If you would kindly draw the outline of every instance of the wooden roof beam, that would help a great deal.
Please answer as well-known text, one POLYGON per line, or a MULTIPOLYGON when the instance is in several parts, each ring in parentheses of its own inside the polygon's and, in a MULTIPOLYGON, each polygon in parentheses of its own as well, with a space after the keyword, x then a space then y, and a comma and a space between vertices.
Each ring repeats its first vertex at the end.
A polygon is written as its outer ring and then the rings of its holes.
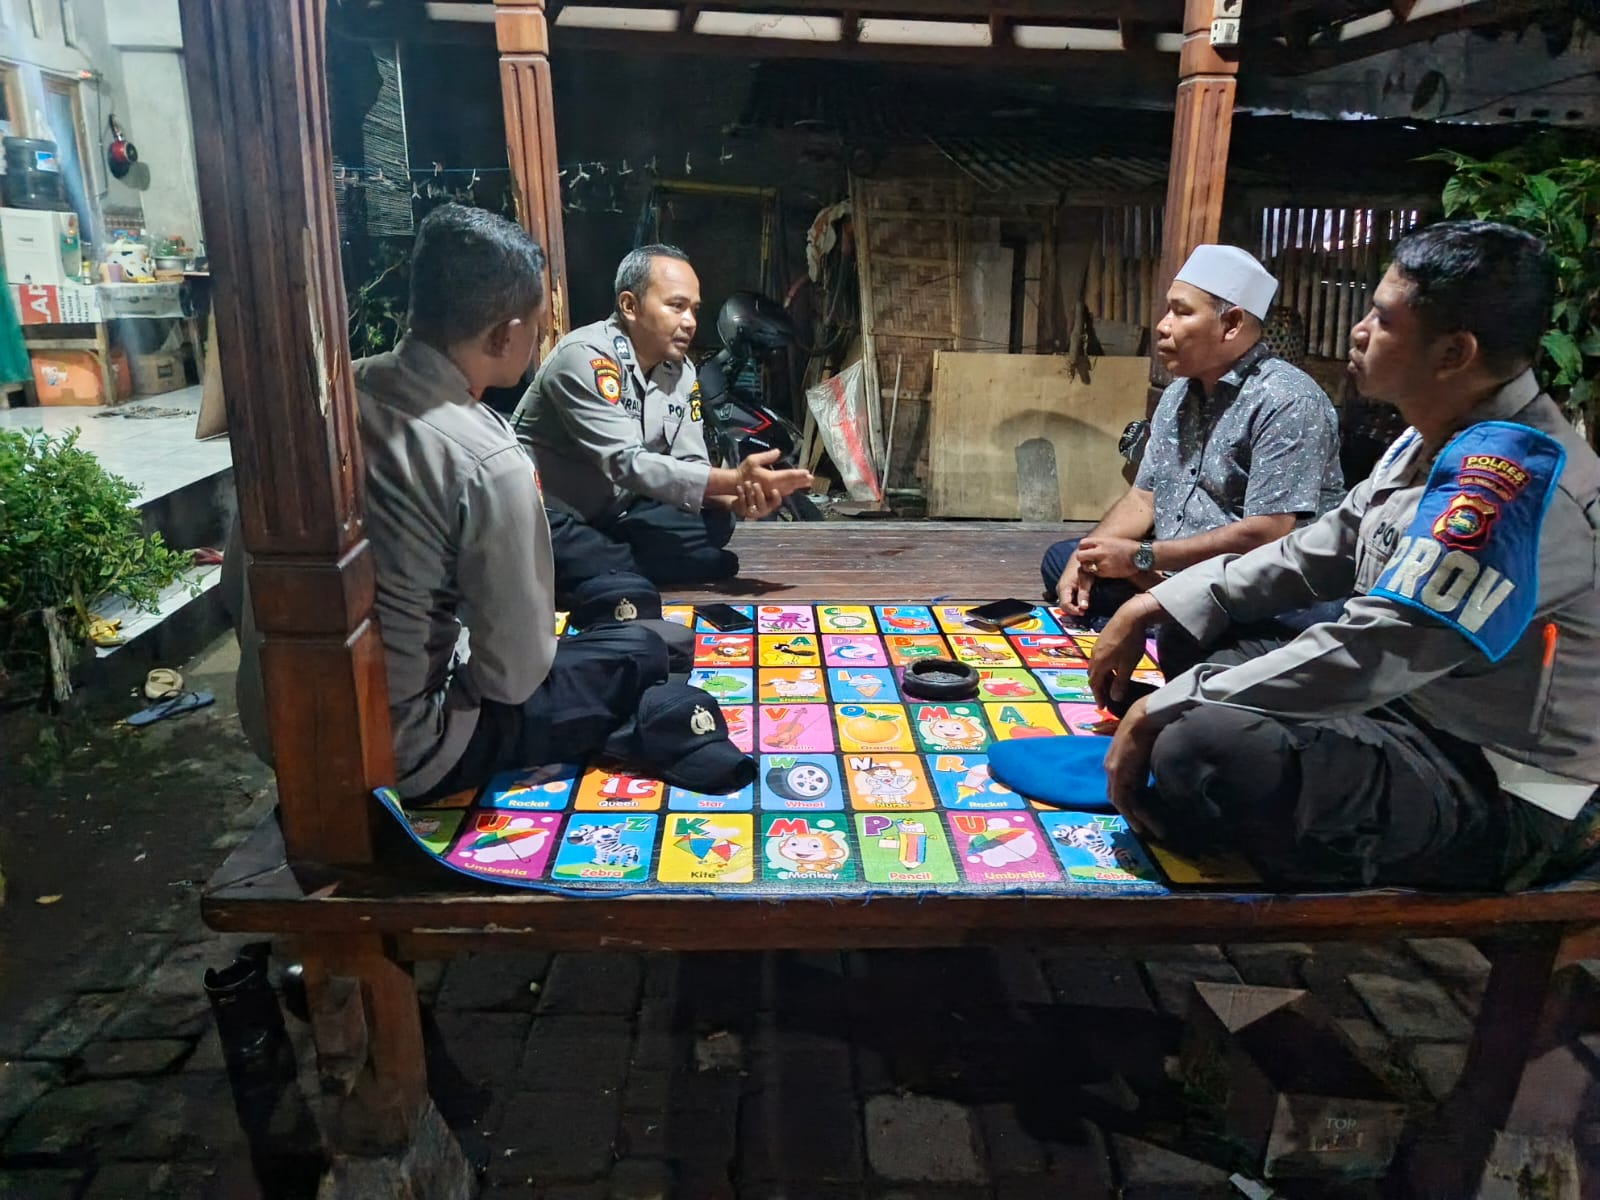
POLYGON ((1336 33, 1313 39, 1303 52, 1288 56, 1281 66, 1281 73, 1301 74, 1336 66, 1453 32, 1535 15, 1554 6, 1551 0, 1394 0, 1390 7, 1343 24, 1336 33), (1371 28, 1371 32, 1350 32, 1354 27, 1371 28))
POLYGON ((1170 86, 1174 54, 1129 55, 1115 50, 1037 49, 1011 44, 958 45, 879 41, 863 42, 854 37, 855 21, 841 21, 838 36, 827 40, 716 35, 706 33, 644 32, 559 25, 552 30, 552 43, 559 52, 722 55, 747 58, 800 59, 966 66, 1003 65, 1055 71, 1118 72, 1138 83, 1163 90, 1170 86))
POLYGON ((1151 23, 1123 18, 1118 20, 1118 31, 1124 52, 1154 51, 1156 30, 1151 23))
MULTIPOLYGON (((894 17, 906 19, 956 19, 987 21, 990 16, 1006 17, 1015 22, 1040 21, 1064 25, 1084 21, 1111 22, 1127 19, 1175 30, 1177 25, 1173 0, 985 0, 981 4, 970 0, 716 0, 715 8, 728 11, 747 11, 780 14, 835 16, 847 8, 862 17, 894 17)), ((684 0, 570 0, 560 7, 659 8, 681 9, 684 0)), ((435 9, 463 7, 459 5, 434 5, 435 9)))

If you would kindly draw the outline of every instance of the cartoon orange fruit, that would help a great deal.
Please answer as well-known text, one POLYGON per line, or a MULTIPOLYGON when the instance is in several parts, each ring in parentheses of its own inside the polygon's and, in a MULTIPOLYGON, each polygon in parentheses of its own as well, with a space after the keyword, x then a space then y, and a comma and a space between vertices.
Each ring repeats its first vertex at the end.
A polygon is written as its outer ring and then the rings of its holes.
POLYGON ((865 714, 847 719, 844 729, 845 733, 857 742, 869 744, 879 744, 894 740, 898 734, 897 720, 891 715, 876 716, 869 714, 865 714))

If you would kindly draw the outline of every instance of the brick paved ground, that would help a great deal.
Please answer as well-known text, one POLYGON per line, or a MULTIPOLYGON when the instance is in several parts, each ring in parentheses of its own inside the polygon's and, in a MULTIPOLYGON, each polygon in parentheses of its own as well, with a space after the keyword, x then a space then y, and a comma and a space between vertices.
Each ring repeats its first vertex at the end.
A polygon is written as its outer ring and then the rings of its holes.
MULTIPOLYGON (((1421 1108, 1455 1079, 1487 965, 1467 942, 1440 940, 1377 946, 1299 944, 840 954, 474 956, 418 969, 434 1032, 431 1070, 441 1108, 481 1173, 483 1199, 639 1200, 670 1196, 701 1200, 1143 1198, 1236 1197, 1224 1171, 1238 1167, 1168 1074, 1192 979, 1310 987, 1397 1089, 1421 1108)), ((48 847, 29 818, 9 825, 0 842, 12 887, 0 927, 0 1196, 27 1200, 310 1196, 317 1162, 303 1094, 281 1097, 257 1181, 199 979, 204 967, 228 964, 242 941, 203 930, 181 862, 141 882, 85 875, 80 861, 41 861, 48 847), (41 943, 27 933, 57 906, 35 904, 42 890, 109 893, 41 943)), ((179 792, 201 832, 184 851, 196 862, 215 859, 271 806, 271 791, 240 765, 230 708, 221 704, 167 748, 138 767, 150 779, 119 777, 87 825, 133 820, 119 801, 160 777, 194 778, 179 792)), ((1583 1154, 1600 1141, 1591 1083, 1599 1041, 1573 1040, 1560 1104, 1572 1106, 1583 1154)), ((1490 1196, 1578 1197, 1572 1153, 1516 1167, 1490 1196)), ((28 812, 82 785, 69 769, 64 780, 29 783, 28 812)), ((225 650, 196 670, 225 682, 225 650)), ((1279 1194, 1366 1196, 1370 1189, 1290 1190, 1279 1194)), ((304 1058, 304 1028, 288 1021, 304 1058)), ((1510 1162, 1529 1148, 1507 1143, 1510 1162)))

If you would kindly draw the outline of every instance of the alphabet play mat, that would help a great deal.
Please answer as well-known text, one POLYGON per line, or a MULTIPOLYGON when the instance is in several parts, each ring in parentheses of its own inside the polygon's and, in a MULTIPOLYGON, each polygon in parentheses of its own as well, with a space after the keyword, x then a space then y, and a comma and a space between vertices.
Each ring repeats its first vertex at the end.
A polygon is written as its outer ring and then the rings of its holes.
MULTIPOLYGON (((1058 609, 1036 608, 1028 621, 1000 632, 977 628, 965 618, 973 603, 744 605, 753 629, 720 633, 683 604, 664 615, 696 629, 694 683, 719 699, 735 742, 758 761, 756 782, 731 795, 702 795, 603 765, 559 764, 499 775, 483 788, 408 810, 389 788, 377 794, 422 848, 453 870, 500 884, 567 893, 708 893, 731 898, 803 894, 1161 893, 1164 879, 1121 818, 1106 807, 1102 771, 1085 772, 1081 812, 1036 803, 990 779, 986 749, 999 740, 1066 734, 1096 736, 1108 727, 1089 692, 1086 661, 1096 635, 1071 628, 1058 609), (980 691, 971 701, 924 701, 903 695, 900 684, 905 667, 924 657, 955 658, 976 668, 980 691)), ((1161 682, 1153 657, 1146 657, 1137 676, 1161 682)))

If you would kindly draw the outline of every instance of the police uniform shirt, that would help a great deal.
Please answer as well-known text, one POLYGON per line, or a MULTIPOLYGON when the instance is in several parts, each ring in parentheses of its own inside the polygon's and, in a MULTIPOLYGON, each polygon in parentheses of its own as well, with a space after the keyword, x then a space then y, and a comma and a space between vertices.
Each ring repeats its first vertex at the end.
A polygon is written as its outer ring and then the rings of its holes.
POLYGON ((366 478, 366 530, 376 567, 376 607, 384 649, 398 789, 403 796, 420 795, 439 782, 465 751, 483 701, 522 705, 544 681, 555 654, 552 547, 537 476, 504 417, 471 397, 466 377, 445 355, 409 336, 393 351, 354 364, 366 478), (466 655, 458 653, 464 624, 466 655))
POLYGON ((629 340, 614 317, 566 334, 542 365, 511 419, 517 434, 537 462, 547 499, 592 524, 604 524, 641 495, 688 512, 702 508, 711 470, 703 431, 699 389, 692 364, 662 362, 646 376, 640 369, 629 340))
POLYGON ((1361 713, 1402 698, 1433 727, 1482 747, 1504 789, 1560 816, 1573 817, 1600 780, 1600 463, 1529 372, 1500 388, 1443 447, 1428 448, 1414 429, 1398 438, 1371 475, 1323 518, 1270 545, 1194 566, 1151 590, 1168 615, 1204 643, 1231 623, 1246 623, 1321 600, 1350 596, 1340 621, 1316 625, 1285 645, 1238 667, 1202 663, 1151 696, 1146 709, 1157 728, 1198 703, 1224 704, 1288 719, 1318 720, 1361 713))
POLYGON ((1209 398, 1198 381, 1181 378, 1168 385, 1157 406, 1134 486, 1153 494, 1155 540, 1180 539, 1207 532, 1252 516, 1294 514, 1313 519, 1337 505, 1345 491, 1339 460, 1338 418, 1324 390, 1306 373, 1272 354, 1259 341, 1223 375, 1209 398))

